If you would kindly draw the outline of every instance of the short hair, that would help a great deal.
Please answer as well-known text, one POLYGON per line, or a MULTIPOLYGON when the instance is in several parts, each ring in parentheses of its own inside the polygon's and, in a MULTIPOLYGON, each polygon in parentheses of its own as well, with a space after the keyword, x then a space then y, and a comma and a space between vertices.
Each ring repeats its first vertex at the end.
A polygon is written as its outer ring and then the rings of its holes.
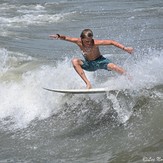
POLYGON ((81 36, 80 34, 81 39, 93 37, 93 33, 92 30, 88 29, 84 29, 81 34, 81 36))

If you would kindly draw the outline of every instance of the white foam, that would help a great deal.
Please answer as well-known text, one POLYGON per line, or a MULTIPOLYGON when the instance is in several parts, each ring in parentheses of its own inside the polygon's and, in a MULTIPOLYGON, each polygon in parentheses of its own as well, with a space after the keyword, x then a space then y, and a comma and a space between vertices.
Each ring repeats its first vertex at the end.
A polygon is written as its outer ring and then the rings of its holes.
MULTIPOLYGON (((118 91, 117 94, 110 94, 110 92, 107 96, 108 99, 112 101, 113 106, 114 110, 116 110, 117 111, 120 122, 124 123, 129 119, 132 114, 132 108, 134 105, 134 96, 140 96, 143 94, 142 89, 149 89, 161 84, 163 84, 163 57, 163 53, 162 49, 161 51, 149 49, 147 53, 142 56, 140 55, 135 54, 135 56, 131 56, 127 62, 124 66, 124 67, 127 71, 132 77, 130 81, 127 77, 118 75, 120 76, 112 77, 110 80, 108 76, 108 80, 100 85, 102 87, 107 87, 111 90, 117 90, 122 91, 126 89, 130 91, 130 96, 133 96, 133 103, 131 98, 130 101, 125 103, 126 99, 118 99, 118 91)), ((104 109, 104 113, 108 111, 110 109, 105 107, 104 109)), ((161 97, 162 96, 159 91, 159 97, 161 97)), ((157 92, 154 93, 157 94, 157 92)))
POLYGON ((63 95, 49 92, 43 89, 43 87, 56 88, 64 88, 79 87, 80 84, 85 86, 81 80, 73 69, 70 65, 70 61, 65 60, 64 62, 58 63, 57 67, 46 66, 42 66, 42 67, 35 70, 23 73, 21 81, 5 81, 0 83, 0 97, 1 101, 0 110, 0 120, 4 119, 11 116, 14 123, 13 127, 18 128, 26 127, 31 121, 37 118, 38 119, 46 118, 50 116, 60 110, 62 105, 62 99, 63 95))
POLYGON ((70 13, 67 13, 63 14, 56 14, 52 15, 46 14, 36 14, 38 15, 30 14, 25 14, 21 16, 16 16, 12 18, 2 17, 0 17, 1 27, 8 27, 12 26, 12 29, 14 26, 14 28, 18 27, 16 28, 22 27, 23 24, 23 26, 34 25, 41 24, 52 23, 60 21, 63 21, 61 20, 65 18, 64 17, 68 15, 70 13))
POLYGON ((49 13, 46 8, 47 7, 39 4, 37 4, 28 6, 22 5, 23 6, 16 5, 12 5, 5 3, 3 4, 2 4, 0 8, 0 12, 3 13, 0 17, 0 26, 1 32, 0 30, 1 35, 5 36, 10 34, 9 31, 10 28, 18 28, 27 27, 31 25, 47 25, 47 23, 49 24, 63 21, 69 16, 75 14, 75 12, 71 12, 59 13, 49 13), (11 14, 16 16, 11 16, 8 14, 4 14, 8 12, 5 11, 7 11, 11 12, 11 9, 13 12, 15 12, 11 14))
POLYGON ((39 4, 34 5, 26 6, 24 5, 19 7, 19 10, 18 8, 17 12, 25 14, 34 13, 32 14, 37 13, 42 13, 46 12, 46 11, 45 7, 39 4))
MULTIPOLYGON (((27 126, 32 121, 36 119, 43 119, 48 117, 61 110, 63 103, 64 95, 55 93, 51 93, 41 88, 43 87, 52 88, 84 88, 85 84, 73 69, 73 68, 69 59, 65 59, 64 61, 58 62, 57 66, 42 65, 42 66, 35 69, 22 74, 22 79, 18 81, 4 81, 0 83, 0 97, 1 101, 0 110, 0 119, 2 120, 10 116, 14 122, 14 127, 22 128, 27 126)), ((108 80, 102 83, 98 81, 98 77, 94 76, 94 73, 86 73, 89 79, 95 87, 106 87, 117 90, 128 89, 138 90, 144 88, 148 87, 148 88, 158 84, 163 83, 163 77, 161 76, 163 72, 162 65, 163 58, 162 54, 163 52, 154 51, 150 51, 150 53, 155 53, 153 56, 148 58, 144 57, 143 59, 138 61, 133 65, 129 62, 128 68, 129 72, 133 77, 133 81, 131 82, 125 77, 119 75, 111 78, 109 78, 109 71, 108 74, 108 80), (159 53, 159 55, 156 54, 159 53)), ((112 100, 113 100, 114 106, 117 111, 122 122, 125 122, 130 116, 131 112, 120 107, 119 106, 116 97, 107 97, 112 100)), ((89 96, 94 100, 98 101, 97 97, 89 96)), ((104 108, 106 113, 108 108, 104 108)), ((99 73, 103 72, 99 70, 99 73)), ((77 95, 76 99, 77 98, 79 100, 77 95)))
POLYGON ((161 51, 149 49, 144 55, 133 54, 133 56, 129 56, 129 58, 125 64, 124 63, 123 68, 127 70, 131 77, 131 80, 128 79, 128 77, 119 75, 120 76, 118 76, 112 80, 109 80, 104 83, 105 86, 109 85, 111 88, 116 89, 131 89, 136 90, 144 88, 149 88, 154 86, 158 84, 162 84, 163 82, 163 66, 162 68, 163 62, 163 53, 162 49, 161 51))
POLYGON ((8 59, 8 54, 7 50, 3 48, 4 49, 0 49, 0 70, 1 74, 5 73, 8 69, 7 63, 6 63, 8 59))

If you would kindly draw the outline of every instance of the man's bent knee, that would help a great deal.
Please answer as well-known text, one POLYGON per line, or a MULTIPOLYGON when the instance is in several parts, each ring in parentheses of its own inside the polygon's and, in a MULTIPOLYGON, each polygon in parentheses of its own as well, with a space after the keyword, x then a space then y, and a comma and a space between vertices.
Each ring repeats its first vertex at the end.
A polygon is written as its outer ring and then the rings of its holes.
POLYGON ((109 70, 114 70, 116 67, 116 65, 112 63, 109 63, 107 67, 108 67, 109 70))
POLYGON ((124 74, 125 72, 126 71, 122 68, 112 63, 111 63, 109 64, 108 65, 108 69, 114 70, 115 71, 121 74, 124 74))
POLYGON ((82 64, 82 61, 80 59, 74 58, 73 58, 71 62, 72 62, 73 66, 80 65, 82 64))

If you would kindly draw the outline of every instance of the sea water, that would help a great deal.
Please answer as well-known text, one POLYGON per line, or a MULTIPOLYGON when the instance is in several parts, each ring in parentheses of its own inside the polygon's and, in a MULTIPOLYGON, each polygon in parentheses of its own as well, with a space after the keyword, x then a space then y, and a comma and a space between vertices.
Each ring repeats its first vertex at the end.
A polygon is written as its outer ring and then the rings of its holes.
POLYGON ((44 0, 27 1, 21 0, 2 0, 0 3, 0 162, 4 162, 63 163, 110 163, 114 162, 118 163, 135 162, 133 163, 152 162, 163 162, 163 65, 163 52, 162 48, 163 36, 163 4, 162 0, 144 0, 140 1, 122 0, 97 1, 93 0, 84 1, 64 0, 60 1, 44 0), (85 84, 80 78, 74 70, 70 60, 75 57, 83 59, 79 48, 73 43, 57 40, 50 39, 48 35, 57 33, 74 37, 79 37, 81 32, 84 28, 90 28, 93 30, 95 39, 112 39, 121 43, 126 46, 130 46, 134 48, 134 52, 131 56, 124 51, 113 46, 101 46, 100 49, 102 54, 113 62, 127 70, 131 76, 131 80, 114 72, 110 72, 103 70, 99 70, 95 72, 85 72, 91 83, 94 88, 103 87, 108 87, 111 91, 106 94, 86 95, 68 95, 49 92, 41 88, 44 87, 51 88, 74 89, 85 88, 85 84))

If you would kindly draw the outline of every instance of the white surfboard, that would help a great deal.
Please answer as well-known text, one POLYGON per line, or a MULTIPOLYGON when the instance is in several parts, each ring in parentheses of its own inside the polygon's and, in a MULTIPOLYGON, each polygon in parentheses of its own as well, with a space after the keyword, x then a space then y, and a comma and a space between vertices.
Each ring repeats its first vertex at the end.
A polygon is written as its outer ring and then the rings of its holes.
POLYGON ((91 94, 98 93, 105 93, 111 91, 107 88, 99 88, 85 89, 56 89, 42 88, 48 91, 60 93, 64 93, 75 94, 90 94, 93 93, 91 94))

